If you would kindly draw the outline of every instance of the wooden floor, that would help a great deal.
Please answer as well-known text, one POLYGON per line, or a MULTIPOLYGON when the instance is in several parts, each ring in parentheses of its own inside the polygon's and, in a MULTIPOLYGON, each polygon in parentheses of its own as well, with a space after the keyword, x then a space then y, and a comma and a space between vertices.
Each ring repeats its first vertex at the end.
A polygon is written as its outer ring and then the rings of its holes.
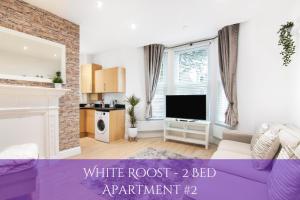
POLYGON ((126 140, 122 140, 114 142, 107 144, 96 140, 91 138, 86 137, 81 139, 80 140, 82 154, 72 158, 79 159, 125 159, 129 157, 133 156, 149 147, 159 150, 167 150, 171 152, 191 157, 206 159, 210 158, 213 153, 214 153, 216 149, 216 145, 212 144, 210 145, 208 150, 205 149, 204 146, 184 143, 174 142, 176 141, 170 141, 164 142, 162 138, 146 138, 140 139, 136 142, 130 142, 126 140))

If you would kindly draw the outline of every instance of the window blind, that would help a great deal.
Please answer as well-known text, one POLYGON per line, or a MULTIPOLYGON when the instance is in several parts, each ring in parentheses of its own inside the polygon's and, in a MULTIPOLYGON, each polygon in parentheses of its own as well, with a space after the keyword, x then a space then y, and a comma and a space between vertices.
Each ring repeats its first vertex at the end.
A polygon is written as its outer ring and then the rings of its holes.
POLYGON ((164 55, 159 79, 156 90, 155 95, 152 102, 152 119, 163 119, 165 116, 165 98, 167 91, 167 85, 172 86, 169 88, 173 88, 173 91, 168 91, 168 93, 172 94, 183 95, 206 95, 208 87, 208 47, 196 47, 194 48, 187 48, 179 50, 174 52, 174 73, 169 74, 173 76, 170 80, 167 80, 168 64, 168 56, 167 51, 164 55))
POLYGON ((219 123, 225 123, 225 113, 227 109, 228 105, 228 102, 226 97, 224 91, 221 80, 219 80, 217 86, 217 92, 216 109, 216 117, 215 121, 219 123))
POLYGON ((162 65, 160 70, 160 74, 157 86, 155 93, 155 95, 152 101, 152 118, 150 119, 163 119, 165 116, 165 98, 167 87, 166 72, 167 74, 167 52, 165 52, 163 58, 162 65))

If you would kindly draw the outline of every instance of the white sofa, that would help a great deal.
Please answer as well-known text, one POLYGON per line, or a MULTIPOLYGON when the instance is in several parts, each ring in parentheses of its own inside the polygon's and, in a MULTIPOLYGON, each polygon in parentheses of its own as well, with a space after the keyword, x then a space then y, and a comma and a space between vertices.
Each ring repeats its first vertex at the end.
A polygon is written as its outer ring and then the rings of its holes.
MULTIPOLYGON (((234 188, 239 188, 245 190, 243 193, 248 195, 247 199, 265 200, 269 200, 268 193, 268 184, 269 176, 272 170, 272 166, 271 166, 264 170, 258 170, 253 167, 253 160, 251 156, 251 150, 250 145, 253 134, 248 134, 237 131, 225 131, 223 136, 223 140, 219 144, 217 151, 213 154, 212 159, 210 162, 210 166, 216 169, 219 172, 217 173, 227 177, 231 187, 228 189, 233 191, 232 192, 224 191, 220 190, 220 195, 229 195, 225 198, 232 199, 243 199, 243 197, 241 196, 237 198, 235 194, 234 188), (213 162, 221 159, 234 159, 229 162, 213 162), (242 165, 235 166, 234 162, 236 159, 236 162, 243 160, 242 165), (241 187, 245 183, 248 188, 241 187)), ((280 131, 280 144, 300 144, 300 129, 297 128, 291 125, 282 125, 283 128, 280 131)), ((208 198, 215 199, 210 197, 208 198)))
MULTIPOLYGON (((245 133, 238 131, 235 130, 231 131, 224 131, 223 135, 223 139, 219 144, 217 151, 213 154, 212 159, 252 159, 251 154, 251 149, 250 145, 252 138, 253 134, 245 133)), ((293 144, 293 146, 300 142, 300 129, 295 126, 291 125, 275 124, 277 125, 269 125, 270 127, 275 126, 280 126, 282 127, 280 131, 279 135, 281 135, 280 140, 281 144, 285 143, 286 144, 293 144)))

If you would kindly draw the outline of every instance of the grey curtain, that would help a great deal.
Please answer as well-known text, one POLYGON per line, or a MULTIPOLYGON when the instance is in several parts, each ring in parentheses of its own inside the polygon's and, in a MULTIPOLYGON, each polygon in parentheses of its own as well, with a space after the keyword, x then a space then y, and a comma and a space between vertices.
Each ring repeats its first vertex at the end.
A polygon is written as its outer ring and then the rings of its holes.
POLYGON ((146 100, 147 102, 145 114, 145 118, 148 119, 152 117, 152 101, 154 97, 160 72, 161 66, 164 50, 165 49, 164 45, 158 44, 152 44, 144 47, 145 67, 145 76, 146 96, 146 100))
POLYGON ((237 68, 238 44, 239 24, 232 24, 234 25, 227 26, 221 29, 218 33, 218 40, 219 58, 219 62, 221 78, 225 94, 229 104, 225 114, 225 123, 231 127, 235 127, 238 123, 238 113, 237 90, 236 76, 237 68))

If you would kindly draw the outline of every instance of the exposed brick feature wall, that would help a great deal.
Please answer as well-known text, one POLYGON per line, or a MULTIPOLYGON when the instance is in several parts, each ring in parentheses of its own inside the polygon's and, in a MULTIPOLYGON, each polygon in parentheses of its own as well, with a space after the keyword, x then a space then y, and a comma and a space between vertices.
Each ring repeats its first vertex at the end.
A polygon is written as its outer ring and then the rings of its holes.
MULTIPOLYGON (((79 94, 79 26, 75 24, 46 11, 19 0, 0 0, 0 26, 22 32, 42 38, 63 44, 66 46, 66 67, 67 83, 65 87, 71 90, 65 96, 60 99, 60 150, 63 150, 79 146, 79 103, 80 99, 79 94)), ((8 80, 0 79, 0 84, 12 84, 33 86, 52 87, 53 85, 48 83, 44 83, 21 81, 8 80)))

